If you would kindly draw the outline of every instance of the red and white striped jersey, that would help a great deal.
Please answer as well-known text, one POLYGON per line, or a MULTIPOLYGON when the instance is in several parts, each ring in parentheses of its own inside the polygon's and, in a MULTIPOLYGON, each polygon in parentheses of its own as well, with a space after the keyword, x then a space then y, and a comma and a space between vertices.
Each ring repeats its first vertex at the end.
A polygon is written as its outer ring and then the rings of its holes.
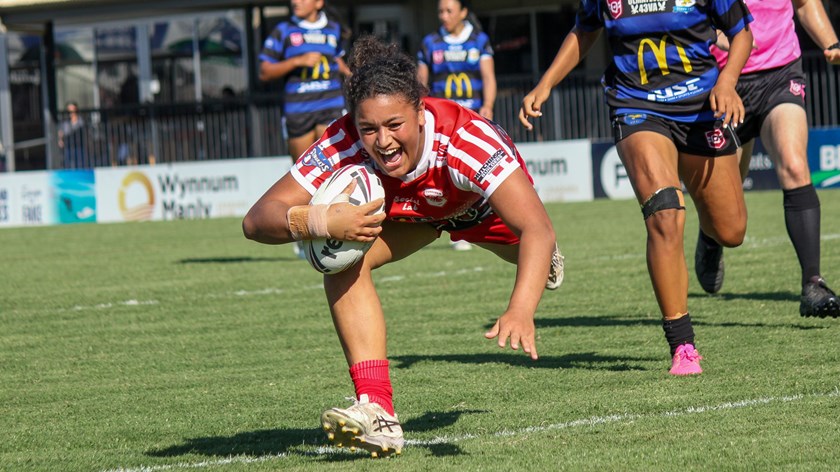
POLYGON ((449 100, 424 98, 426 119, 424 150, 416 169, 402 178, 389 177, 375 168, 375 162, 368 157, 351 116, 346 115, 331 124, 322 137, 296 162, 291 171, 294 178, 311 194, 337 169, 350 164, 364 163, 374 168, 382 182, 386 196, 385 208, 389 220, 412 222, 428 222, 448 220, 475 221, 489 210, 486 200, 518 167, 527 173, 524 162, 508 136, 498 125, 449 100))

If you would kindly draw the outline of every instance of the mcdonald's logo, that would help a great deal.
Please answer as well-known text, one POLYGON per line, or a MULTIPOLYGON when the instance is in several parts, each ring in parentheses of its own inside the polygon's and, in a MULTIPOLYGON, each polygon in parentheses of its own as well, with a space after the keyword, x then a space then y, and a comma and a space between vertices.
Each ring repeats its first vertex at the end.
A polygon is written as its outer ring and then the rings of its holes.
MULTIPOLYGON (((648 78, 646 69, 644 63, 644 54, 645 46, 649 46, 655 57, 659 68, 663 76, 668 75, 670 72, 666 54, 666 48, 669 37, 666 35, 660 39, 658 47, 653 39, 645 38, 639 43, 637 55, 638 65, 640 73, 641 83, 643 85, 648 83, 648 78)), ((674 39, 670 38, 676 48, 684 69, 687 73, 693 70, 692 66, 681 43, 674 39)))
POLYGON ((330 66, 328 58, 326 56, 322 55, 318 64, 311 68, 303 68, 301 75, 301 80, 309 80, 310 76, 310 69, 311 71, 311 79, 316 80, 328 80, 330 77, 330 66))
POLYGON ((455 90, 455 98, 472 98, 473 94, 471 81, 468 75, 462 72, 457 74, 453 73, 447 76, 445 87, 445 96, 447 99, 452 98, 453 87, 455 90))

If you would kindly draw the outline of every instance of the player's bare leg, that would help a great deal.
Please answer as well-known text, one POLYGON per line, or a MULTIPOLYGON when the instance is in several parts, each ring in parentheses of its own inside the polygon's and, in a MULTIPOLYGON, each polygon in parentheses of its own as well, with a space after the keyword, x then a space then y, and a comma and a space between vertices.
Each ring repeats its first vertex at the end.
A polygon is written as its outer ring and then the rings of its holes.
POLYGON ((375 458, 400 453, 404 443, 402 428, 393 409, 387 359, 385 318, 372 278, 372 270, 389 262, 404 258, 435 240, 438 234, 433 228, 420 224, 405 224, 385 222, 383 231, 359 264, 346 271, 324 277, 324 284, 335 327, 347 360, 358 396, 353 405, 347 408, 331 408, 322 413, 321 422, 329 440, 339 447, 360 448, 369 451, 375 458))
POLYGON ((762 124, 761 138, 773 161, 784 196, 784 209, 787 232, 796 252, 800 264, 802 289, 800 304, 800 316, 840 317, 840 301, 833 291, 828 287, 820 272, 820 231, 821 215, 819 199, 812 184, 807 158, 807 142, 808 134, 805 110, 800 105, 787 103, 774 107, 762 124))
POLYGON ((621 140, 616 146, 628 174, 641 207, 647 234, 647 265, 653 288, 663 319, 663 327, 672 355, 671 375, 697 374, 702 372, 699 362, 702 358, 694 347, 694 333, 687 307, 688 278, 684 255, 683 236, 685 217, 684 203, 678 171, 678 156, 676 148, 672 141, 661 134, 641 130, 621 140))

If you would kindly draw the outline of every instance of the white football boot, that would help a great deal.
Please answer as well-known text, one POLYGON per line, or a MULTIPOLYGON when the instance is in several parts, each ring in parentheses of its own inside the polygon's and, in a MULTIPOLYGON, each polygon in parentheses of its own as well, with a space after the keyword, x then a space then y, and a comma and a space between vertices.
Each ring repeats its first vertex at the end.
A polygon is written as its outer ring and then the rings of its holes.
POLYGON ((545 288, 549 290, 556 290, 562 283, 564 279, 564 257, 560 252, 558 245, 555 243, 555 249, 552 256, 548 277, 545 288))
POLYGON ((322 427, 327 434, 328 439, 338 448, 346 447, 353 451, 359 448, 370 452, 372 457, 386 457, 392 454, 400 455, 404 444, 404 440, 402 428, 396 416, 389 415, 378 403, 370 403, 367 395, 361 395, 359 400, 352 399, 355 404, 345 409, 335 407, 325 411, 321 416, 322 427))

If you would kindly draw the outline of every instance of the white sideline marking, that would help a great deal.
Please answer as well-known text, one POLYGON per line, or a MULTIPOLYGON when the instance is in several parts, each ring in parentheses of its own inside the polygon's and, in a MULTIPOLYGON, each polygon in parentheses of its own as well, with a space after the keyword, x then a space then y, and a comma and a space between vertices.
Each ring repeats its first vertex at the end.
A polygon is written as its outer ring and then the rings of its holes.
MULTIPOLYGON (((509 437, 556 430, 615 423, 628 423, 646 418, 677 417, 694 414, 738 409, 747 407, 767 405, 773 403, 788 403, 807 399, 830 398, 840 397, 840 387, 836 387, 833 391, 826 393, 800 394, 774 397, 764 397, 704 406, 695 406, 660 413, 636 414, 628 413, 615 415, 597 416, 542 426, 534 426, 513 430, 503 430, 488 434, 466 434, 455 436, 440 436, 427 440, 406 440, 406 445, 419 447, 460 442, 487 437, 509 437)), ((249 464, 290 457, 291 454, 287 452, 256 457, 240 455, 214 460, 191 463, 180 463, 165 465, 110 469, 104 472, 151 472, 180 469, 197 469, 232 464, 249 464)), ((346 450, 318 445, 313 451, 303 454, 316 456, 338 453, 346 450)))
MULTIPOLYGON (((443 277, 451 275, 462 275, 477 272, 482 272, 486 269, 478 265, 477 267, 463 268, 453 271, 443 271, 420 273, 412 273, 407 276, 405 275, 384 276, 380 278, 374 278, 377 283, 385 283, 400 282, 404 280, 408 277, 418 277, 422 278, 443 277)), ((274 295, 296 290, 303 290, 324 289, 323 283, 320 283, 296 288, 276 288, 272 287, 256 290, 237 290, 230 293, 236 296, 247 296, 274 295)))
POLYGON ((115 306, 132 306, 151 305, 155 305, 159 303, 157 300, 148 300, 140 301, 133 299, 123 301, 111 303, 111 302, 94 305, 86 306, 77 305, 72 307, 71 310, 77 311, 89 309, 102 309, 111 308, 115 306))

